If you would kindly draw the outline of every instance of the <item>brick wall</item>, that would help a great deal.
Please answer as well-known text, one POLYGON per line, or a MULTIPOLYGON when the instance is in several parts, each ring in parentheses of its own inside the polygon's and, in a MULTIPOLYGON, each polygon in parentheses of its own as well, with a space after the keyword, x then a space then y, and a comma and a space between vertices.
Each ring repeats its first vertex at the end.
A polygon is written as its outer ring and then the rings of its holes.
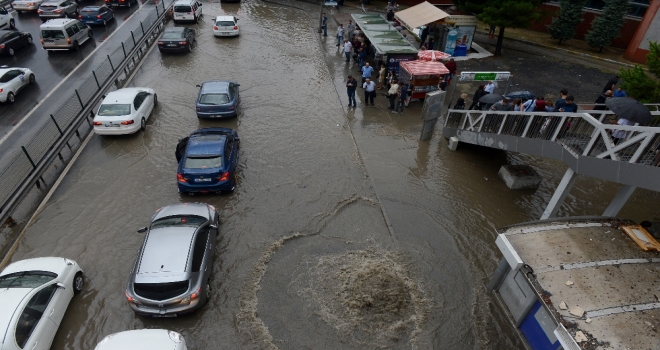
MULTIPOLYGON (((641 20, 626 18, 620 32, 620 36, 613 40, 611 46, 626 49, 628 45, 633 38, 641 20)), ((531 24, 530 29, 543 32, 548 32, 547 27, 552 21, 552 17, 556 15, 559 10, 559 7, 551 4, 541 4, 541 10, 542 14, 540 19, 531 24)), ((584 37, 591 28, 591 23, 600 13, 596 11, 584 10, 582 16, 583 20, 576 29, 576 39, 584 39, 584 37)))

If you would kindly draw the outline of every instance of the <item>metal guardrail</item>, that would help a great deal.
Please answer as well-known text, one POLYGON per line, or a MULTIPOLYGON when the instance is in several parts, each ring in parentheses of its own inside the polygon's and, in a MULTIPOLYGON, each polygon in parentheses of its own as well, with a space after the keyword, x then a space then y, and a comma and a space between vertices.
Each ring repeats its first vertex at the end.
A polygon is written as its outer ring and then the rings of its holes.
MULTIPOLYGON (((604 110, 607 108, 605 104, 591 103, 577 103, 575 104, 579 107, 579 111, 581 112, 585 110, 596 110, 600 108, 600 109, 604 110)), ((660 111, 660 103, 645 103, 644 105, 651 111, 660 111)))
POLYGON ((135 66, 135 57, 146 52, 142 47, 152 45, 163 26, 162 21, 173 1, 169 0, 157 3, 156 7, 129 35, 114 52, 108 56, 79 87, 75 89, 56 112, 46 117, 50 120, 40 128, 28 142, 8 156, 7 166, 0 171, 0 224, 4 223, 32 187, 43 182, 42 176, 56 156, 63 160, 60 152, 65 145, 69 147, 69 140, 75 135, 80 136, 79 128, 86 119, 91 128, 89 116, 93 115, 92 108, 105 92, 109 90, 118 78, 123 74, 127 76, 131 65, 135 66))

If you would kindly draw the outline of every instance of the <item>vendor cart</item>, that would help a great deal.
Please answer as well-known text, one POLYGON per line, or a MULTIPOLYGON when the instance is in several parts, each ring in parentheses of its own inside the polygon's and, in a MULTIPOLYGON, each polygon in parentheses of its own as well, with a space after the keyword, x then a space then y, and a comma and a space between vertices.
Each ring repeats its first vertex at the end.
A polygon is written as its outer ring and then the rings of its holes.
POLYGON ((414 60, 416 61, 410 61, 400 62, 399 80, 412 82, 415 88, 412 94, 411 98, 424 99, 427 93, 438 90, 438 85, 442 76, 449 74, 449 70, 442 63, 434 61, 414 60))

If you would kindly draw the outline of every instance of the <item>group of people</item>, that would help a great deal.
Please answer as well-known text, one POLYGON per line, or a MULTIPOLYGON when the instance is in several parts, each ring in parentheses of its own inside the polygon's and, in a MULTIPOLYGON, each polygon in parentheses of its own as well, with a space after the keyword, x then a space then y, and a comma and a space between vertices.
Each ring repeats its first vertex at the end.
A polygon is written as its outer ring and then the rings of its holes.
MULTIPOLYGON (((560 97, 555 103, 551 100, 547 100, 542 96, 527 99, 503 97, 501 101, 494 103, 487 104, 479 101, 483 96, 493 93, 496 86, 495 82, 489 81, 486 85, 483 84, 478 87, 473 96, 472 103, 467 109, 472 110, 512 111, 539 112, 576 112, 578 107, 573 96, 568 94, 567 88, 560 90, 560 97)), ((465 109, 467 94, 463 93, 452 109, 465 109)))

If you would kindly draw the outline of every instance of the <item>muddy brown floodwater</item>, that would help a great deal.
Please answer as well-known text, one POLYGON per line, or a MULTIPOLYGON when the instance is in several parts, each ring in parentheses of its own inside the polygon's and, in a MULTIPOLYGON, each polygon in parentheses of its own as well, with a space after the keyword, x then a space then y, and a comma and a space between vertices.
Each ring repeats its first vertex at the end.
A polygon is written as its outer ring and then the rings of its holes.
MULTIPOLYGON (((344 75, 357 72, 351 63, 347 66, 336 53, 332 37, 321 41, 314 29, 318 7, 296 2, 303 10, 257 1, 246 1, 241 4, 204 3, 204 16, 198 25, 187 25, 198 30, 198 46, 189 55, 165 55, 152 51, 130 85, 155 88, 160 102, 149 120, 146 132, 126 137, 93 137, 26 235, 13 259, 47 256, 62 256, 78 260, 88 278, 85 290, 73 300, 54 341, 53 349, 91 349, 107 334, 135 328, 166 328, 184 333, 190 349, 278 348, 283 349, 523 349, 519 340, 485 286, 500 257, 494 245, 493 228, 538 218, 565 168, 562 164, 463 144, 456 153, 449 151, 439 131, 431 142, 418 142, 420 103, 413 103, 404 115, 388 114, 383 97, 377 97, 377 106, 345 111, 344 75), (190 317, 154 320, 133 315, 122 293, 143 237, 136 229, 146 225, 155 210, 170 203, 200 201, 216 205, 223 223, 211 281, 212 299, 206 307, 190 317), (233 194, 189 197, 177 194, 174 152, 177 140, 199 127, 220 126, 235 128, 242 137, 237 189, 233 194), (238 119, 222 121, 199 121, 194 114, 195 85, 210 79, 235 79, 241 84, 241 102, 238 119), (531 163, 545 178, 537 191, 508 191, 496 175, 501 164, 531 163), (240 16, 240 38, 214 38, 211 30, 212 16, 224 13, 240 16)), ((602 211, 618 186, 591 179, 579 180, 564 212, 571 214, 596 214, 602 211)), ((654 196, 642 191, 623 213, 641 217, 654 196)))

